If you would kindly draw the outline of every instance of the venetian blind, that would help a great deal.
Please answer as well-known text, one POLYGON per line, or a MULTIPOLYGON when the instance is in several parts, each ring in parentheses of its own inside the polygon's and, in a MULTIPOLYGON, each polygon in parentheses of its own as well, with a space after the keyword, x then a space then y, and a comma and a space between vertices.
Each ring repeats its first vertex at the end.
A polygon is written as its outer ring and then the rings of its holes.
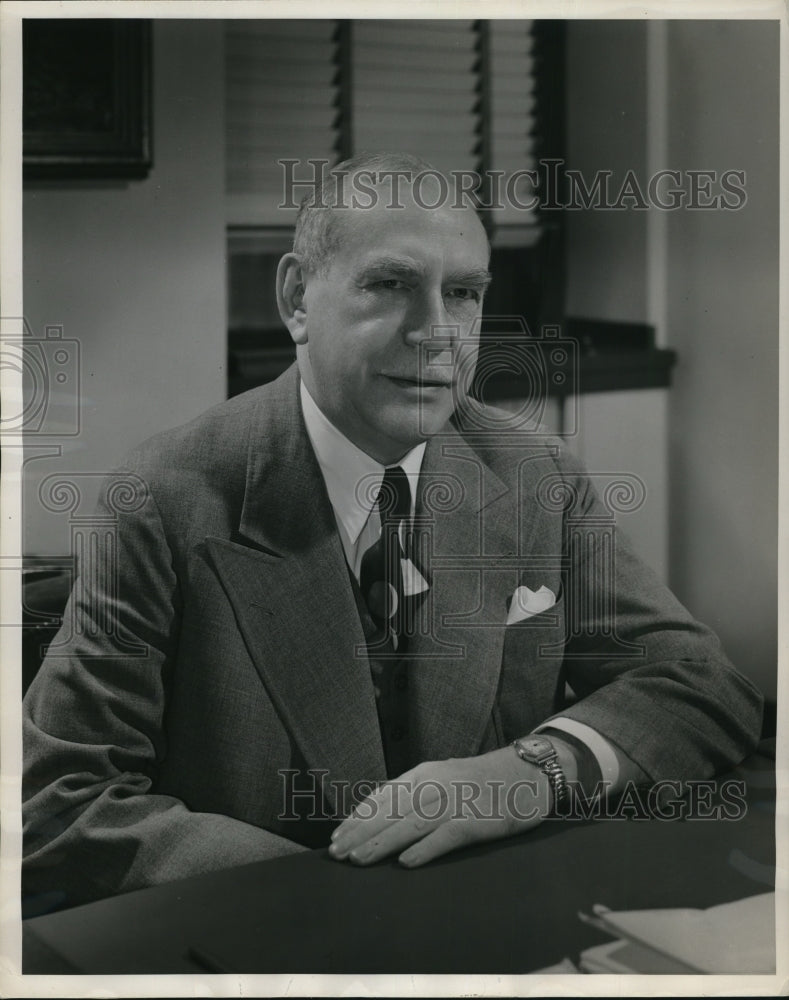
MULTIPOLYGON (((226 23, 227 187, 229 225, 265 227, 291 225, 296 211, 277 209, 282 201, 283 173, 277 159, 299 159, 298 177, 311 176, 308 159, 338 160, 342 151, 403 150, 422 156, 441 170, 497 170, 507 176, 537 167, 540 138, 539 100, 535 22, 528 20, 404 20, 325 20, 235 20, 226 23), (346 39, 343 59, 340 55, 340 31, 346 39)), ((496 244, 529 246, 538 239, 540 214, 517 206, 502 187, 504 207, 491 213, 496 244)), ((523 204, 534 198, 535 187, 523 178, 513 193, 523 204)))
MULTIPOLYGON (((504 171, 504 178, 513 178, 519 171, 538 170, 538 119, 534 22, 529 19, 514 20, 492 20, 488 22, 488 60, 490 71, 488 82, 489 132, 488 160, 491 170, 504 171)), ((493 219, 496 242, 502 245, 527 245, 535 241, 539 233, 539 212, 522 207, 532 203, 540 193, 529 178, 524 177, 508 191, 506 184, 502 186, 501 208, 493 209, 493 219)))
POLYGON ((402 150, 423 157, 440 170, 479 170, 481 138, 478 37, 472 20, 361 20, 353 22, 351 39, 351 116, 354 150, 402 150))
MULTIPOLYGON (((308 159, 337 160, 340 118, 337 25, 334 20, 232 20, 225 24, 226 128, 226 184, 228 224, 272 226, 292 225, 296 211, 278 208, 283 202, 284 173, 278 159, 298 159, 302 164, 294 169, 298 178, 311 176, 308 159)), ((296 190, 296 202, 305 191, 296 190)))

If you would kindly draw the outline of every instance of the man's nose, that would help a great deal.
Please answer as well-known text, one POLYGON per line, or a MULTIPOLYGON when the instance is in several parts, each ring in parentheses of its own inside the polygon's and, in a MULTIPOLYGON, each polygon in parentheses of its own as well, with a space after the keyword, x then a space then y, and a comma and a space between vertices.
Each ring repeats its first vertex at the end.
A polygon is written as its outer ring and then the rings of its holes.
POLYGON ((439 339, 444 343, 455 339, 454 328, 447 313, 442 289, 426 289, 413 298, 411 307, 406 315, 403 331, 404 340, 411 346, 418 346, 429 340, 439 339))

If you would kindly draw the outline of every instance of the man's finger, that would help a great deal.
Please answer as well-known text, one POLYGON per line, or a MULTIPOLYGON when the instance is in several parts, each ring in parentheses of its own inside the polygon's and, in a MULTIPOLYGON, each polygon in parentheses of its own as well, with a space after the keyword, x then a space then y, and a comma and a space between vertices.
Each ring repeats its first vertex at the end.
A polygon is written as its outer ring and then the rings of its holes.
POLYGON ((434 831, 446 820, 441 816, 431 820, 412 812, 407 818, 388 827, 378 834, 351 850, 348 857, 351 862, 360 865, 371 865, 400 851, 434 831))
POLYGON ((408 784, 400 785, 399 791, 408 790, 408 796, 395 794, 397 782, 381 788, 375 797, 371 796, 357 807, 356 811, 334 831, 329 851, 330 855, 337 860, 343 860, 356 848, 381 835, 386 829, 396 827, 411 817, 416 819, 429 818, 444 812, 441 803, 446 800, 446 793, 435 781, 420 791, 417 802, 412 798, 408 784), (414 818, 414 806, 417 814, 414 818))
POLYGON ((337 827, 332 834, 332 842, 329 849, 331 856, 339 860, 345 858, 351 849, 381 832, 391 820, 391 816, 397 813, 396 803, 389 798, 370 796, 361 803, 354 812, 337 827))
POLYGON ((352 849, 384 830, 387 826, 404 818, 411 812, 411 783, 399 778, 397 781, 386 783, 356 806, 353 812, 332 834, 331 856, 339 860, 345 858, 352 849))
POLYGON ((467 819, 454 819, 443 823, 427 835, 412 845, 399 856, 399 862, 405 867, 411 868, 420 866, 434 859, 471 843, 478 838, 473 835, 475 823, 467 819))

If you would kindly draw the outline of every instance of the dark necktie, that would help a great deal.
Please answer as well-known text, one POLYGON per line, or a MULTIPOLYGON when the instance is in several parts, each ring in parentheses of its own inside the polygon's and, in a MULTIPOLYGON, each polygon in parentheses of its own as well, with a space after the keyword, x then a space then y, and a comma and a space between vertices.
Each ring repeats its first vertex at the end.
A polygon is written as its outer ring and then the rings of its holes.
POLYGON ((379 539, 364 553, 360 570, 359 590, 368 610, 373 631, 366 631, 367 646, 387 772, 390 778, 400 775, 411 766, 408 736, 408 671, 404 630, 406 610, 401 562, 400 528, 402 521, 410 519, 411 497, 408 481, 403 469, 399 466, 386 469, 377 502, 381 523, 379 539))
POLYGON ((411 509, 411 495, 407 476, 400 466, 386 468, 377 502, 381 523, 381 532, 377 541, 364 553, 360 571, 360 587, 372 619, 382 634, 382 641, 391 641, 393 651, 402 653, 402 643, 405 620, 405 604, 401 560, 403 553, 400 537, 400 525, 404 519, 408 521, 411 509))

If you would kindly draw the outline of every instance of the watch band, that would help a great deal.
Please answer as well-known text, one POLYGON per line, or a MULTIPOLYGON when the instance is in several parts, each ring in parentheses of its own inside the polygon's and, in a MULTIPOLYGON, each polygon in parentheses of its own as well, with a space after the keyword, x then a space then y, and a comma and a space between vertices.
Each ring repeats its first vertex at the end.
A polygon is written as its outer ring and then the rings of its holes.
POLYGON ((524 761, 538 766, 548 779, 553 796, 553 803, 552 814, 562 814, 565 805, 570 801, 569 791, 565 774, 558 759, 558 752, 548 737, 541 734, 529 737, 515 739, 512 744, 518 756, 524 761))
POLYGON ((598 781, 602 780, 602 787, 605 793, 618 791, 620 778, 620 762, 614 748, 610 742, 594 729, 573 719, 564 717, 556 717, 541 726, 535 731, 549 736, 553 735, 579 747, 584 755, 591 754, 595 761, 598 774, 590 780, 588 784, 582 781, 581 785, 587 794, 594 790, 598 781))

